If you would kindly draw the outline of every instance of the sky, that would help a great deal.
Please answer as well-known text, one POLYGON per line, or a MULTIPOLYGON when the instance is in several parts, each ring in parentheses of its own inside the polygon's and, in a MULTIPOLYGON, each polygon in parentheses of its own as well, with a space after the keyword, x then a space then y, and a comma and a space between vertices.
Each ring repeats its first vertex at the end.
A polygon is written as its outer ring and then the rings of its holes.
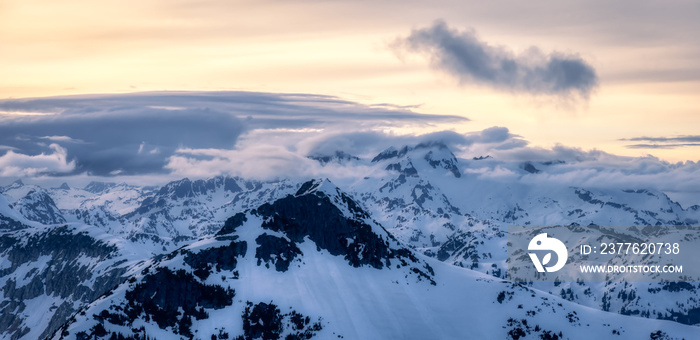
POLYGON ((590 155, 612 155, 669 165, 700 160, 700 46, 695 35, 700 31, 700 4, 696 1, 411 1, 170 1, 2 0, 0 8, 0 177, 91 174, 96 176, 182 174, 192 160, 211 156, 214 151, 241 152, 245 146, 261 154, 282 147, 293 162, 315 148, 350 128, 356 130, 339 147, 355 146, 360 138, 375 141, 378 145, 411 141, 412 136, 472 136, 500 130, 518 154, 572 150, 590 155))

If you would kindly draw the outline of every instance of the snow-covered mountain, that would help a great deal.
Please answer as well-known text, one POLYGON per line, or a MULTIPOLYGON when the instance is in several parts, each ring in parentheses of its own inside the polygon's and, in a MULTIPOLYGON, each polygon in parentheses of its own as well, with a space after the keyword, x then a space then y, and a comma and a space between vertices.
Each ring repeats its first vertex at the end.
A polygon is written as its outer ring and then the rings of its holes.
POLYGON ((271 182, 249 181, 238 178, 224 177, 219 176, 211 179, 191 181, 187 178, 169 183, 146 197, 129 213, 122 215, 125 221, 118 233, 127 235, 133 239, 144 238, 157 239, 166 244, 178 245, 185 241, 191 241, 203 236, 210 235, 219 230, 224 220, 232 214, 258 205, 287 194, 295 188, 294 184, 284 180, 271 182))
MULTIPOLYGON (((524 179, 540 175, 530 167, 546 167, 567 166, 562 162, 508 164, 488 157, 459 161, 458 172, 453 171, 452 165, 457 161, 447 147, 439 143, 425 143, 414 147, 393 148, 379 154, 371 161, 388 170, 387 176, 351 183, 349 190, 362 199, 368 210, 400 240, 427 255, 458 266, 473 269, 501 278, 506 278, 507 225, 697 225, 700 218, 696 206, 684 209, 662 192, 644 189, 581 188, 564 185, 541 185, 536 180, 529 186, 524 179), (483 173, 496 174, 500 172, 509 174, 504 178, 498 176, 483 177, 483 173), (512 175, 522 180, 514 181, 512 175)), ((679 286, 648 283, 615 283, 584 285, 575 283, 549 284, 538 283, 534 287, 590 307, 623 314, 641 315, 652 318, 668 319, 690 324, 700 324, 700 302, 695 296, 700 284, 689 283, 679 286)))
POLYGON ((49 189, 18 181, 0 189, 0 284, 4 293, 0 306, 0 337, 32 339, 49 335, 72 316, 65 338, 78 334, 119 333, 160 338, 166 334, 199 338, 224 337, 256 338, 268 334, 303 337, 385 338, 390 337, 422 338, 419 334, 434 334, 457 339, 467 323, 480 337, 543 338, 577 338, 581 333, 646 338, 658 330, 677 337, 693 338, 699 328, 681 326, 700 324, 698 283, 670 284, 635 283, 561 284, 538 283, 527 287, 505 283, 507 225, 698 225, 700 205, 684 209, 662 192, 643 188, 574 187, 538 180, 546 171, 568 166, 565 162, 506 162, 490 157, 459 158, 443 143, 433 142, 388 149, 372 157, 360 158, 341 151, 308 156, 326 167, 352 167, 355 176, 310 181, 291 178, 263 181, 224 176, 193 180, 187 178, 156 187, 94 182, 81 189, 67 184, 49 189), (625 317, 616 314, 671 320, 677 323, 625 317), (482 319, 487 315, 498 315, 490 323, 482 319), (272 329, 263 320, 278 320, 272 329), (173 280, 180 283, 171 287, 162 283, 173 280))
POLYGON ((366 339, 409 338, 414 339, 501 338, 584 339, 617 335, 627 338, 691 337, 697 333, 697 328, 664 321, 653 321, 617 315, 602 319, 599 312, 554 298, 546 294, 432 260, 404 247, 349 197, 327 181, 311 181, 303 184, 296 193, 230 218, 215 236, 202 239, 149 264, 146 268, 76 314, 55 334, 54 339, 123 338, 274 339, 328 339, 335 338, 366 339))
MULTIPOLYGON (((91 226, 70 224, 45 225, 29 219, 13 209, 4 196, 0 194, 0 279, 2 283, 3 296, 0 300, 0 337, 5 338, 43 339, 47 337, 79 308, 92 301, 123 280, 122 276, 128 274, 128 268, 136 266, 138 262, 148 258, 150 254, 135 248, 130 244, 91 226)), ((38 217, 42 216, 51 219, 56 216, 38 215, 33 212, 29 216, 38 217)))

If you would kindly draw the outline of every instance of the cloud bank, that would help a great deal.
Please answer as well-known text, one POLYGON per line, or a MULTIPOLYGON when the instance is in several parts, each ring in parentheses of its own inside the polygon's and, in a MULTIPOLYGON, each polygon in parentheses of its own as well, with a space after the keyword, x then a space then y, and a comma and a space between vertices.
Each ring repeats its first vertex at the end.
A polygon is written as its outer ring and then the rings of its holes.
POLYGON ((500 90, 537 95, 570 96, 577 95, 587 100, 591 93, 598 85, 599 81, 595 69, 578 55, 558 52, 545 53, 535 46, 518 55, 506 47, 492 45, 479 39, 474 30, 460 31, 452 29, 443 21, 437 21, 431 26, 414 30, 406 37, 400 38, 392 45, 399 51, 423 54, 429 58, 433 67, 453 75, 462 83, 475 83, 500 90))
POLYGON ((178 158, 170 159, 185 150, 194 149, 234 150, 241 135, 255 131, 266 131, 271 141, 286 135, 297 135, 302 132, 343 126, 344 128, 363 129, 401 125, 425 125, 440 122, 467 121, 462 117, 418 114, 408 110, 366 106, 329 96, 240 92, 151 92, 119 95, 89 95, 0 101, 0 111, 15 112, 10 115, 0 115, 0 156, 4 161, 3 176, 70 175, 82 173, 98 176, 124 175, 167 174, 173 170, 171 165, 178 158), (53 158, 53 163, 40 166, 28 163, 30 160, 47 162, 47 158, 53 158), (21 115, 40 111, 44 115, 21 115))
MULTIPOLYGON (((559 145, 549 148, 531 146, 524 138, 501 126, 471 132, 446 130, 420 134, 398 133, 408 127, 433 127, 437 124, 451 125, 467 121, 461 117, 421 114, 404 109, 367 106, 324 96, 228 92, 166 92, 31 99, 0 102, 0 110, 46 112, 51 114, 38 116, 0 115, 0 181, 9 182, 19 177, 58 182, 68 181, 86 183, 93 180, 121 181, 144 185, 160 184, 185 177, 206 178, 218 175, 231 175, 254 179, 263 179, 327 177, 338 183, 348 183, 367 177, 379 177, 387 174, 386 169, 374 166, 371 159, 387 148, 439 143, 446 145, 458 157, 463 178, 541 186, 577 186, 589 188, 656 189, 682 197, 695 204, 700 187, 700 162, 671 163, 652 157, 623 157, 596 150, 585 150, 559 145), (339 151, 346 157, 340 161, 318 162, 319 156, 337 156, 339 151), (523 170, 526 162, 540 171, 532 173, 523 170)), ((658 143, 693 142, 697 136, 641 137, 636 139, 658 143)))

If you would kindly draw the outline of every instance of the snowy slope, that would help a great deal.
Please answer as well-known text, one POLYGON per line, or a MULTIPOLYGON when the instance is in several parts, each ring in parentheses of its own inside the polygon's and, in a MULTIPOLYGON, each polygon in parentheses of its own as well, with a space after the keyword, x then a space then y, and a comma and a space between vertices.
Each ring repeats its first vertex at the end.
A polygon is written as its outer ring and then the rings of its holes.
POLYGON ((657 335, 672 338, 695 338, 699 328, 666 321, 650 320, 607 313, 577 305, 532 289, 504 282, 477 272, 444 264, 415 253, 404 247, 380 226, 348 196, 326 181, 312 181, 303 184, 296 193, 230 218, 216 236, 203 239, 155 261, 105 296, 90 304, 54 335, 54 339, 123 336, 135 338, 258 339, 327 339, 336 338, 359 339, 461 339, 465 338, 528 339, 653 338, 657 335))
POLYGON ((0 278, 3 293, 0 299, 0 338, 9 338, 39 339, 48 336, 79 308, 92 301, 123 280, 129 269, 138 265, 141 260, 150 257, 150 253, 145 252, 118 238, 105 233, 96 227, 74 224, 47 226, 27 220, 17 212, 11 210, 4 196, 0 194, 0 278))
MULTIPOLYGON (((424 254, 461 267, 470 268, 498 277, 506 278, 506 242, 508 225, 572 225, 697 225, 699 217, 695 208, 684 209, 662 192, 640 188, 611 189, 607 188, 582 188, 553 183, 542 184, 535 179, 545 171, 556 171, 555 167, 566 167, 564 162, 528 163, 508 163, 493 158, 457 159, 444 144, 436 143, 425 143, 412 147, 391 148, 365 161, 387 171, 385 176, 357 174, 362 180, 342 181, 341 186, 361 202, 373 216, 401 241, 424 254)), ((674 320, 691 324, 700 324, 700 301, 693 296, 700 287, 698 283, 685 284, 680 288, 671 288, 656 284, 622 284, 612 283, 591 285, 565 284, 558 286, 539 284, 538 288, 591 307, 619 313, 674 320)))
POLYGON ((27 227, 26 223, 28 222, 25 217, 18 212, 12 208, 11 204, 4 195, 0 194, 0 230, 4 232, 10 230, 21 229, 27 227))

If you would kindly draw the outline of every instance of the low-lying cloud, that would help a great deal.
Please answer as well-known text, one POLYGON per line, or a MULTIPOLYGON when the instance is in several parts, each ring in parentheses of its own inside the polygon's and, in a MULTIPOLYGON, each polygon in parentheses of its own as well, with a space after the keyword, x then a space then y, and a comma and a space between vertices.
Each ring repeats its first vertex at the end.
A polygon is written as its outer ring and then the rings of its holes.
MULTIPOLYGON (((652 157, 623 157, 596 150, 585 150, 559 145, 549 148, 532 146, 522 137, 501 126, 492 127, 478 131, 439 131, 423 134, 397 133, 407 126, 428 126, 466 121, 459 117, 421 114, 402 109, 375 108, 324 96, 265 94, 237 92, 195 93, 158 93, 50 98, 20 101, 0 101, 0 110, 52 112, 42 116, 0 116, 0 180, 7 182, 21 176, 55 182, 103 180, 154 185, 184 177, 206 178, 218 175, 233 175, 253 179, 266 179, 327 177, 337 183, 352 182, 363 178, 385 176, 387 170, 370 162, 377 154, 390 147, 444 144, 457 156, 463 180, 506 181, 515 185, 556 186, 577 186, 589 188, 654 189, 687 197, 693 205, 700 190, 700 162, 671 163, 652 157), (319 156, 338 156, 345 155, 341 161, 318 162, 319 156), (523 170, 523 164, 529 164, 539 171, 534 173, 523 170)), ((669 144, 694 142, 698 136, 640 137, 630 140, 669 144)))
POLYGON ((431 26, 413 30, 409 36, 398 39, 392 46, 400 52, 408 52, 426 55, 430 60, 433 67, 453 75, 463 84, 472 83, 491 87, 500 90, 537 95, 569 96, 576 95, 588 100, 592 91, 598 86, 599 80, 595 69, 577 54, 557 52, 545 53, 536 47, 532 47, 518 55, 506 47, 494 45, 479 39, 474 30, 460 31, 451 28, 443 21, 437 21, 431 26))
POLYGON ((32 156, 23 154, 10 150, 0 157, 0 177, 25 177, 34 176, 42 174, 59 174, 69 172, 75 170, 75 161, 67 161, 67 150, 56 144, 50 144, 48 147, 51 153, 43 153, 32 156))
POLYGON ((241 92, 148 92, 117 95, 88 95, 0 101, 0 111, 15 112, 11 115, 0 115, 0 155, 5 160, 3 174, 7 176, 64 175, 85 174, 99 176, 156 174, 170 174, 173 170, 171 157, 178 157, 178 150, 199 149, 232 150, 236 148, 240 136, 255 131, 268 131, 269 141, 281 138, 274 136, 298 135, 303 132, 341 126, 346 129, 359 129, 384 126, 425 125, 440 122, 468 121, 463 117, 421 114, 402 109, 377 108, 346 101, 330 96, 241 92), (36 167, 28 163, 27 159, 39 160, 51 156, 59 160, 57 164, 36 167), (46 115, 22 115, 23 112, 44 112, 46 115), (58 154, 56 147, 63 151, 58 154))

